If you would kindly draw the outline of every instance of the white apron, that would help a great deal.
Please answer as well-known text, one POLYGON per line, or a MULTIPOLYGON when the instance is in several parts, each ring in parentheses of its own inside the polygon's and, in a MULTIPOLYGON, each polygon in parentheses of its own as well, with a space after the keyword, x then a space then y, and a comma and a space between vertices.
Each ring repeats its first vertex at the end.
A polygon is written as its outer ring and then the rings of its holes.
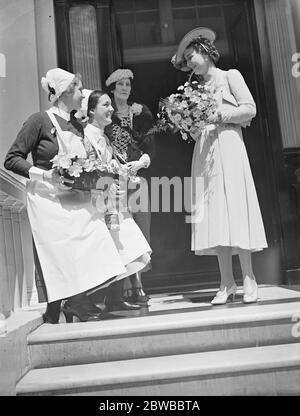
MULTIPOLYGON (((110 232, 123 263, 126 269, 126 273, 116 278, 122 278, 128 276, 144 269, 149 264, 150 260, 151 249, 146 239, 128 211, 119 212, 120 230, 110 232)), ((85 137, 91 144, 95 150, 98 156, 103 162, 108 163, 112 160, 112 148, 108 144, 105 135, 101 134, 101 130, 96 127, 89 124, 85 129, 85 137)))
MULTIPOLYGON (((27 182, 27 210, 37 251, 43 272, 49 302, 69 297, 94 288, 100 285, 107 286, 107 281, 112 282, 118 276, 125 274, 126 270, 102 216, 91 204, 90 192, 75 190, 63 190, 46 182, 33 180, 27 182)), ((47 112, 57 132, 57 137, 59 148, 59 153, 67 151, 76 151, 77 155, 85 157, 86 153, 80 137, 68 131, 62 131, 50 108, 47 112)))

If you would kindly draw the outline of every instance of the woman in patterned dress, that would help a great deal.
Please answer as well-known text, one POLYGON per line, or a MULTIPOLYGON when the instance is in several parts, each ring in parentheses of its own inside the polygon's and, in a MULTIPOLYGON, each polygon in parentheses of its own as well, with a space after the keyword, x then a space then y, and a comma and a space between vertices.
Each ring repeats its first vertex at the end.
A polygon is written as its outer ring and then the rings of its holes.
MULTIPOLYGON (((143 179, 140 188, 132 195, 137 199, 140 194, 140 201, 146 202, 140 208, 140 210, 133 210, 133 217, 145 236, 150 243, 150 228, 151 216, 147 182, 147 170, 154 156, 155 146, 153 135, 147 134, 152 126, 152 114, 146 105, 129 102, 129 98, 131 93, 131 81, 133 77, 132 71, 128 69, 118 69, 111 74, 105 83, 110 93, 115 111, 112 116, 112 123, 106 127, 105 131, 111 142, 114 149, 126 165, 130 168, 131 172, 136 173, 143 179)), ((137 273, 124 280, 124 296, 128 298, 133 302, 142 304, 146 303, 148 298, 143 289, 141 279, 141 274, 137 273)), ((150 264, 144 271, 149 270, 150 264)))

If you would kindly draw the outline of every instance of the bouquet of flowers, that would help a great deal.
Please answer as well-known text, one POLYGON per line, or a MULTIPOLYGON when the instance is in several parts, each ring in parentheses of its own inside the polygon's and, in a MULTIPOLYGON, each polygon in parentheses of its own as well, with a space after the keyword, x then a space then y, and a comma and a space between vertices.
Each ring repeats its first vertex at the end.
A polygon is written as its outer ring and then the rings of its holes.
POLYGON ((209 117, 215 114, 217 110, 217 102, 212 91, 209 87, 202 85, 196 81, 189 81, 177 88, 177 93, 172 94, 166 98, 160 100, 158 118, 158 120, 153 132, 159 132, 168 130, 175 131, 180 131, 181 135, 184 140, 190 139, 190 134, 191 130, 198 129, 200 130, 212 123, 208 122, 209 117))

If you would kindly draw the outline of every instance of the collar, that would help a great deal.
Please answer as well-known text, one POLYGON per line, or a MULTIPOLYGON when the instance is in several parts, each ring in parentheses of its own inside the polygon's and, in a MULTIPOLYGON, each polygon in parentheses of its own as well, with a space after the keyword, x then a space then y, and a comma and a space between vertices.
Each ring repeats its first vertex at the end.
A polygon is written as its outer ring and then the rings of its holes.
POLYGON ((54 114, 55 114, 67 121, 70 121, 70 113, 67 112, 61 109, 56 106, 52 106, 49 110, 50 111, 54 114))
POLYGON ((86 130, 95 136, 100 136, 104 137, 104 130, 100 128, 89 123, 88 123, 85 129, 86 130))

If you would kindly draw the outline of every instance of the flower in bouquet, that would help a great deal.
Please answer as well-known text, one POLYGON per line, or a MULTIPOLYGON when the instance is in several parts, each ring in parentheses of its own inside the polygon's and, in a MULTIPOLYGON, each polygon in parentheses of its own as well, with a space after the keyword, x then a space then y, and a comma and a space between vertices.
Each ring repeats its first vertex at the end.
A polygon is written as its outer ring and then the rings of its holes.
POLYGON ((86 172, 90 172, 95 170, 96 163, 93 159, 89 157, 85 158, 79 157, 78 155, 71 153, 59 153, 51 160, 53 168, 57 168, 57 169, 61 175, 66 174, 77 178, 80 177, 81 173, 85 171, 86 172))
POLYGON ((60 176, 73 180, 72 188, 74 189, 87 190, 96 189, 99 178, 103 176, 113 176, 118 174, 110 166, 95 158, 93 154, 90 155, 85 158, 79 156, 71 153, 61 153, 52 158, 52 167, 57 169, 60 176))
POLYGON ((217 112, 217 103, 213 92, 210 88, 195 81, 189 81, 177 88, 177 93, 174 93, 167 97, 160 100, 158 118, 155 128, 150 133, 170 130, 173 132, 180 131, 183 139, 187 141, 190 137, 190 132, 196 128, 201 130, 211 123, 209 122, 209 118, 217 112))

